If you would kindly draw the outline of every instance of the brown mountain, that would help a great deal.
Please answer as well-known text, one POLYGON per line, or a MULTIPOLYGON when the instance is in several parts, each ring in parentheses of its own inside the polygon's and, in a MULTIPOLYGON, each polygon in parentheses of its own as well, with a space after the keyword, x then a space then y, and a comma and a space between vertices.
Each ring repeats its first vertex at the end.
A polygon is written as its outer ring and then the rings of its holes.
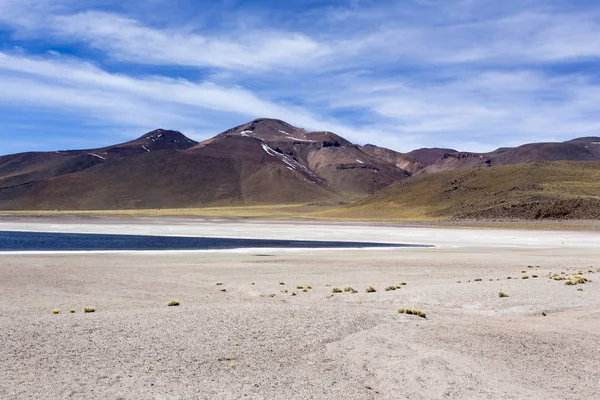
POLYGON ((544 161, 600 161, 600 137, 581 138, 562 143, 535 143, 512 148, 502 148, 489 153, 472 153, 440 148, 419 149, 406 154, 373 145, 358 146, 331 132, 325 131, 310 132, 276 119, 257 119, 226 131, 200 143, 193 141, 179 132, 158 129, 130 142, 94 149, 70 151, 23 153, 0 157, 0 209, 116 209, 200 207, 210 205, 269 204, 359 200, 401 181, 411 182, 410 175, 544 161))
POLYGON ((194 142, 178 132, 161 130, 151 132, 134 141, 98 149, 47 153, 25 153, 0 157, 0 209, 101 209, 198 207, 213 204, 268 204, 361 198, 410 175, 407 171, 371 156, 346 140, 330 132, 308 132, 278 120, 259 119, 227 131, 201 143, 194 142))
POLYGON ((475 153, 452 151, 446 151, 436 160, 428 164, 419 172, 426 173, 484 167, 551 161, 600 161, 600 137, 585 137, 563 142, 532 143, 512 148, 501 148, 489 153, 475 153))

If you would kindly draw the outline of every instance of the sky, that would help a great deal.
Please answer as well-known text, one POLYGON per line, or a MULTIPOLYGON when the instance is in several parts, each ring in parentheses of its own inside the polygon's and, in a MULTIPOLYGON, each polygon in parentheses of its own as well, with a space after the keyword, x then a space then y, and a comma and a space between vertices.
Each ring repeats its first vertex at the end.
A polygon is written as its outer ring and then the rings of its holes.
POLYGON ((277 118, 306 129, 332 131, 358 144, 371 143, 401 151, 424 147, 444 147, 470 151, 484 151, 531 142, 567 140, 584 136, 600 136, 600 1, 557 0, 289 0, 285 1, 119 0, 0 0, 0 154, 96 147, 128 141, 156 128, 177 130, 199 141, 256 118, 277 118))

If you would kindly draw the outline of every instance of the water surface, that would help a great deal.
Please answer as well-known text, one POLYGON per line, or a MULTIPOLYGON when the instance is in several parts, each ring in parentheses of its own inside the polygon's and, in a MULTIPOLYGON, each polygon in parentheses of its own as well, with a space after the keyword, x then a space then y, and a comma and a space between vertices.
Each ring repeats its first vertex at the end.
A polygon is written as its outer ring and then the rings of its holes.
POLYGON ((0 251, 86 251, 161 250, 219 250, 253 248, 274 248, 291 249, 295 248, 330 249, 357 248, 409 247, 428 247, 423 245, 358 242, 327 241, 285 240, 198 237, 153 236, 137 235, 94 234, 6 231, 0 231, 0 251))

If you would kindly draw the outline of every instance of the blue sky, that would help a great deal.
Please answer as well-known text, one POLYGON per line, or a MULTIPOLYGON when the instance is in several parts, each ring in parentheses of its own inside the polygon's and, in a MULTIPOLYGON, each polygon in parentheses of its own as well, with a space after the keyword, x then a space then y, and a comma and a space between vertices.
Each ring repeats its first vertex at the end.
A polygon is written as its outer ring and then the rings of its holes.
POLYGON ((483 151, 535 141, 560 141, 577 137, 600 135, 600 6, 597 1, 529 0, 482 1, 476 0, 276 1, 120 0, 0 0, 0 154, 28 151, 95 147, 130 140, 158 127, 179 130, 198 141, 258 117, 278 118, 309 130, 331 130, 359 144, 372 143, 402 151, 434 146, 483 151))

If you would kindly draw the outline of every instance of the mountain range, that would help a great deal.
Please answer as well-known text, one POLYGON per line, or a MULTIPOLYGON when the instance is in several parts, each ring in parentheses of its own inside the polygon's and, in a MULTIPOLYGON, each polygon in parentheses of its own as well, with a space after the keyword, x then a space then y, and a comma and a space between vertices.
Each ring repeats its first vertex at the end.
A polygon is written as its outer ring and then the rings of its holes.
POLYGON ((361 147, 329 131, 309 132, 280 120, 262 118, 230 129, 200 143, 188 138, 180 132, 160 129, 148 133, 133 141, 97 149, 20 153, 0 157, 0 210, 78 210, 179 208, 224 205, 273 204, 341 201, 350 202, 362 200, 394 185, 423 181, 423 176, 448 171, 478 169, 507 165, 559 161, 600 161, 600 137, 586 137, 560 143, 534 143, 512 148, 503 148, 487 153, 475 153, 443 148, 426 148, 403 153, 369 144, 361 147))

